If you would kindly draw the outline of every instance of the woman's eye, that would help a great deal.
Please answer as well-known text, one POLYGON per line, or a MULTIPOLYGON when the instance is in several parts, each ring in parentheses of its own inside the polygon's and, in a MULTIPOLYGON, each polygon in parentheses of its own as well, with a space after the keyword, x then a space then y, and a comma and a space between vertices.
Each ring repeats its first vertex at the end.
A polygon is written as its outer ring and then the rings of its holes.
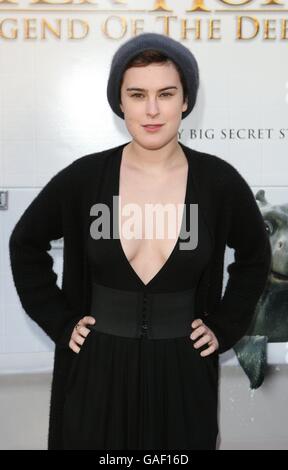
MULTIPOLYGON (((144 94, 136 93, 130 96, 135 97, 139 98, 137 97, 142 97, 143 95, 144 94)), ((170 93, 161 93, 160 96, 165 96, 163 95, 168 96, 174 96, 170 93)))

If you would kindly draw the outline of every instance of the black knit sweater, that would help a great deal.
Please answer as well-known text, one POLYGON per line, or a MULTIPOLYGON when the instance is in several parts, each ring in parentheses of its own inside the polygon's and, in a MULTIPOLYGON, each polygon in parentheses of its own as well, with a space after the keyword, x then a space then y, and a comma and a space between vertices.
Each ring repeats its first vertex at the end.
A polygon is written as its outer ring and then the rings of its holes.
MULTIPOLYGON (((25 311, 49 336, 56 344, 51 406, 49 444, 50 448, 61 448, 61 413, 67 377, 72 352, 67 345, 75 322, 87 314, 90 303, 90 287, 86 255, 86 243, 90 220, 90 208, 97 200, 97 194, 109 159, 122 150, 125 143, 113 148, 81 157, 54 175, 24 212, 14 228, 9 241, 11 266, 16 289, 25 311), (56 284, 57 276, 53 269, 53 260, 47 251, 51 248, 50 241, 64 237, 63 279, 61 290, 56 284)), ((196 313, 216 334, 220 345, 218 354, 228 350, 245 334, 251 322, 256 305, 266 285, 271 263, 271 251, 269 237, 261 214, 252 192, 246 181, 232 165, 219 157, 191 149, 179 142, 187 158, 192 159, 193 167, 192 175, 198 200, 213 238, 213 254, 210 262, 202 276, 197 290, 196 313), (226 244, 235 250, 235 261, 228 266, 229 279, 222 297, 224 254, 226 244)))

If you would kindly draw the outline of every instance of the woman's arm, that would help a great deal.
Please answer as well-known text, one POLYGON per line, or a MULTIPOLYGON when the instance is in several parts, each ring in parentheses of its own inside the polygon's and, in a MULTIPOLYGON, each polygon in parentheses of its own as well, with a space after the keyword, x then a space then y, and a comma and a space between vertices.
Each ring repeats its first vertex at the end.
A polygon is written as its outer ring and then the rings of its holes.
POLYGON ((38 324, 55 343, 65 341, 69 333, 69 326, 76 322, 79 318, 68 303, 62 291, 56 284, 57 276, 53 269, 53 259, 47 252, 51 247, 50 241, 63 237, 62 216, 64 205, 64 197, 69 190, 69 165, 52 177, 24 212, 16 224, 10 236, 9 243, 9 250, 11 267, 14 283, 23 308, 28 315, 38 324))
POLYGON ((227 269, 229 276, 224 294, 216 309, 203 319, 204 323, 214 332, 219 342, 219 353, 224 352, 234 346, 246 333, 250 325, 259 299, 266 285, 271 265, 272 256, 270 242, 263 218, 252 191, 246 181, 233 166, 232 168, 235 178, 231 178, 230 193, 226 196, 231 200, 230 207, 230 229, 227 240, 227 245, 235 250, 235 261, 229 265, 227 269))

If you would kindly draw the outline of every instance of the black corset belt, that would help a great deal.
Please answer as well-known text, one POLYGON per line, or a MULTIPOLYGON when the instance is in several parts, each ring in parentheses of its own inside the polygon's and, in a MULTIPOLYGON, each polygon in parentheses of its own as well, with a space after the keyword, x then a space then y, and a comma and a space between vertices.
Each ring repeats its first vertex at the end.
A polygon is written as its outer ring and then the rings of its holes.
POLYGON ((92 298, 90 315, 96 318, 96 324, 88 327, 100 332, 108 333, 114 335, 135 338, 144 337, 150 339, 177 338, 178 337, 189 336, 192 332, 192 328, 191 324, 194 318, 194 306, 195 288, 183 291, 154 293, 143 290, 133 291, 115 289, 92 282, 92 298))

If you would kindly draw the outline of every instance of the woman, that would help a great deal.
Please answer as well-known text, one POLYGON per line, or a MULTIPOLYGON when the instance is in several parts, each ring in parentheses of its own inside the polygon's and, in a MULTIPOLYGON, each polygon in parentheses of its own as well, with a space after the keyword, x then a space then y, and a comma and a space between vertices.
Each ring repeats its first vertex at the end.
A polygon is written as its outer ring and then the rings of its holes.
POLYGON ((218 354, 231 348, 247 331, 257 302, 266 284, 271 260, 270 243, 261 214, 248 184, 233 166, 216 156, 193 150, 178 142, 178 131, 181 120, 191 112, 196 102, 199 79, 197 62, 189 50, 173 39, 154 33, 145 33, 122 44, 113 57, 106 95, 113 111, 124 120, 132 140, 116 147, 79 158, 52 178, 26 210, 16 225, 10 238, 10 256, 15 285, 25 310, 56 343, 50 414, 48 449, 216 449, 218 432, 218 354), (169 220, 169 227, 174 229, 174 238, 167 230, 149 238, 150 221, 146 217, 146 205, 159 203, 155 221, 161 221, 163 207, 182 207, 182 211, 170 211, 175 217, 169 220), (64 236, 64 264, 62 290, 57 287, 51 259, 47 252, 51 241, 64 236), (222 299, 224 253, 226 244, 235 249, 235 261, 228 266, 229 280, 222 299), (133 224, 135 237, 124 236, 131 202, 135 210, 133 224))

